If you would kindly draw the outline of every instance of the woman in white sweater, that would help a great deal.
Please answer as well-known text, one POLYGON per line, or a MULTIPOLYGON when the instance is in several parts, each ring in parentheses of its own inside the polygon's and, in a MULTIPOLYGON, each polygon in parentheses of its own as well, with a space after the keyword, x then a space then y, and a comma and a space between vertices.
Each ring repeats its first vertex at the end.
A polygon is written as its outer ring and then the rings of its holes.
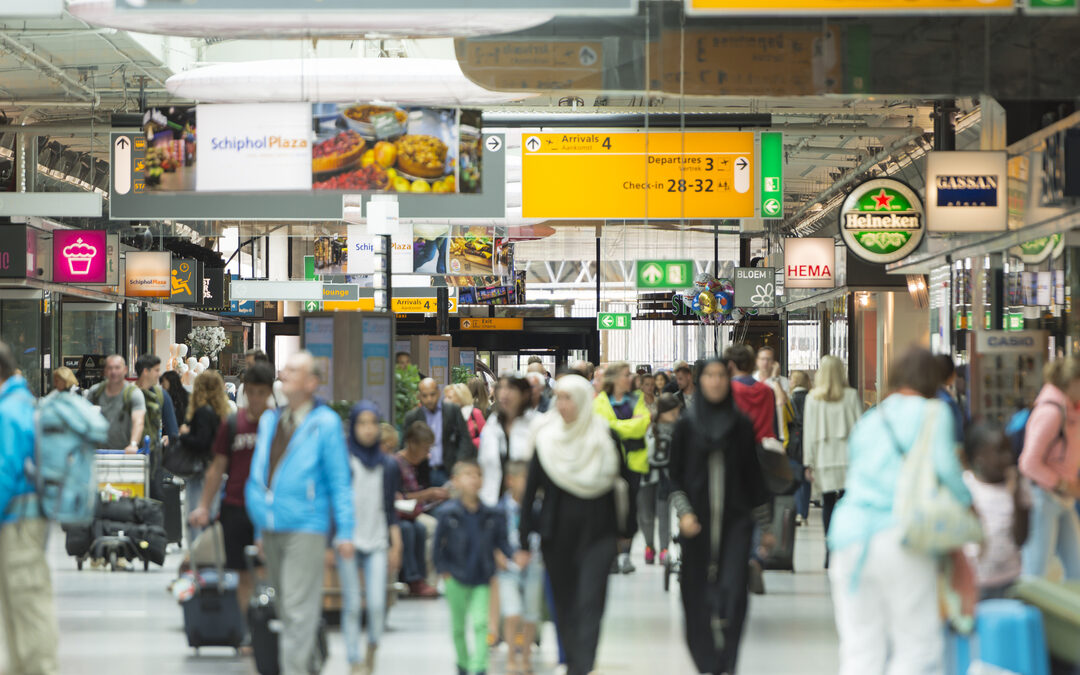
MULTIPOLYGON (((806 478, 815 484, 822 494, 824 528, 827 535, 833 510, 838 500, 843 496, 848 460, 847 441, 852 428, 863 412, 857 391, 847 385, 846 366, 840 358, 829 355, 822 358, 815 380, 815 385, 806 399, 803 435, 804 463, 806 467, 806 478)), ((828 553, 824 566, 828 568, 828 553)))

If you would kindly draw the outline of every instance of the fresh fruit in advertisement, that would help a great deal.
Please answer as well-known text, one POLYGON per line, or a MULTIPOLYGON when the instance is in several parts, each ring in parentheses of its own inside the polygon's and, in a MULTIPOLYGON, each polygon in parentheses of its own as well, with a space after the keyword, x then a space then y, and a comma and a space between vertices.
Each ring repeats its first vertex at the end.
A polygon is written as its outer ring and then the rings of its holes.
POLYGON ((398 167, 404 172, 414 176, 425 178, 437 178, 443 176, 446 172, 447 145, 436 137, 425 135, 406 135, 396 142, 398 158, 398 167))
POLYGON ((411 193, 428 193, 432 192, 430 184, 425 181, 421 180, 417 180, 412 183, 411 188, 411 193))
POLYGON ((370 149, 363 153, 361 160, 361 167, 366 168, 374 164, 376 160, 374 149, 370 149))
POLYGON ((409 192, 411 189, 411 185, 409 181, 402 177, 398 176, 393 179, 392 184, 393 189, 398 192, 409 192))
POLYGON ((445 180, 441 180, 434 183, 432 187, 432 192, 437 193, 447 193, 451 192, 451 188, 445 180))
POLYGON ((397 148, 394 144, 384 141, 380 141, 374 146, 375 161, 384 168, 391 168, 396 162, 398 153, 397 148))
POLYGON ((389 181, 385 170, 378 166, 368 166, 357 170, 338 175, 328 180, 315 183, 312 188, 319 190, 370 191, 385 190, 389 181))
POLYGON ((357 132, 349 130, 338 134, 313 146, 313 173, 319 173, 337 170, 351 166, 361 154, 366 146, 366 142, 357 132))

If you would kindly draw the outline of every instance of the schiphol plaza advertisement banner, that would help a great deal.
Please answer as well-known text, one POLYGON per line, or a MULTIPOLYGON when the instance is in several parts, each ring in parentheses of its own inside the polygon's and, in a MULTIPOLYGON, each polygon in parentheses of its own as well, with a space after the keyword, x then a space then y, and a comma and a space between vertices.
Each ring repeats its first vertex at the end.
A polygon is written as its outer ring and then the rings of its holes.
POLYGON ((270 103, 200 105, 193 108, 154 108, 144 113, 144 134, 112 134, 113 180, 110 202, 111 217, 118 219, 157 218, 340 219, 343 211, 343 195, 395 194, 399 198, 401 218, 503 217, 505 213, 505 165, 502 136, 482 136, 479 111, 444 108, 406 108, 387 105, 343 104, 270 103), (483 179, 488 170, 495 172, 490 182, 483 179))

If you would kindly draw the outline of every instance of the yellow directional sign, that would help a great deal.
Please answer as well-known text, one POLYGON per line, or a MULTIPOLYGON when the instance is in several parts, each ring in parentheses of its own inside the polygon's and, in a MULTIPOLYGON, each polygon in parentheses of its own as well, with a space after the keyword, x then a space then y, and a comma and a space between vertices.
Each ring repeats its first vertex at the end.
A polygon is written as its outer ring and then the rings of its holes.
POLYGON ((460 320, 460 326, 461 330, 476 330, 491 331, 495 330, 508 331, 516 331, 523 330, 524 326, 524 322, 522 318, 466 318, 460 320))
POLYGON ((798 0, 686 0, 687 14, 772 14, 776 13, 829 14, 835 15, 850 13, 864 14, 871 13, 900 15, 905 14, 954 13, 960 14, 1014 11, 1017 4, 1015 0, 798 0))
MULTIPOLYGON (((392 306, 391 311, 401 314, 417 314, 438 313, 438 302, 436 298, 399 298, 395 297, 392 301, 392 306)), ((448 313, 457 313, 457 299, 450 296, 449 301, 448 313)))
POLYGON ((630 132, 608 133, 591 130, 567 130, 561 133, 526 133, 523 137, 522 204, 524 218, 748 218, 756 215, 754 132, 630 132))

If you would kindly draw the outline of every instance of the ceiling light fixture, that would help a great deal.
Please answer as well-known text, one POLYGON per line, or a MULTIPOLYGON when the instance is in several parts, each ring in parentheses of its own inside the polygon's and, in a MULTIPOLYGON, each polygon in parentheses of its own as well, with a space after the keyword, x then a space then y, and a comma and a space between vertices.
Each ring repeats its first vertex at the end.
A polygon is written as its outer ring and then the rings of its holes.
POLYGON ((490 91, 474 83, 465 76, 456 60, 411 58, 335 58, 331 59, 289 59, 227 63, 195 69, 174 75, 166 81, 167 90, 175 96, 202 102, 229 103, 306 101, 332 103, 377 102, 391 101, 404 105, 492 105, 532 97, 531 93, 503 93, 490 91))

